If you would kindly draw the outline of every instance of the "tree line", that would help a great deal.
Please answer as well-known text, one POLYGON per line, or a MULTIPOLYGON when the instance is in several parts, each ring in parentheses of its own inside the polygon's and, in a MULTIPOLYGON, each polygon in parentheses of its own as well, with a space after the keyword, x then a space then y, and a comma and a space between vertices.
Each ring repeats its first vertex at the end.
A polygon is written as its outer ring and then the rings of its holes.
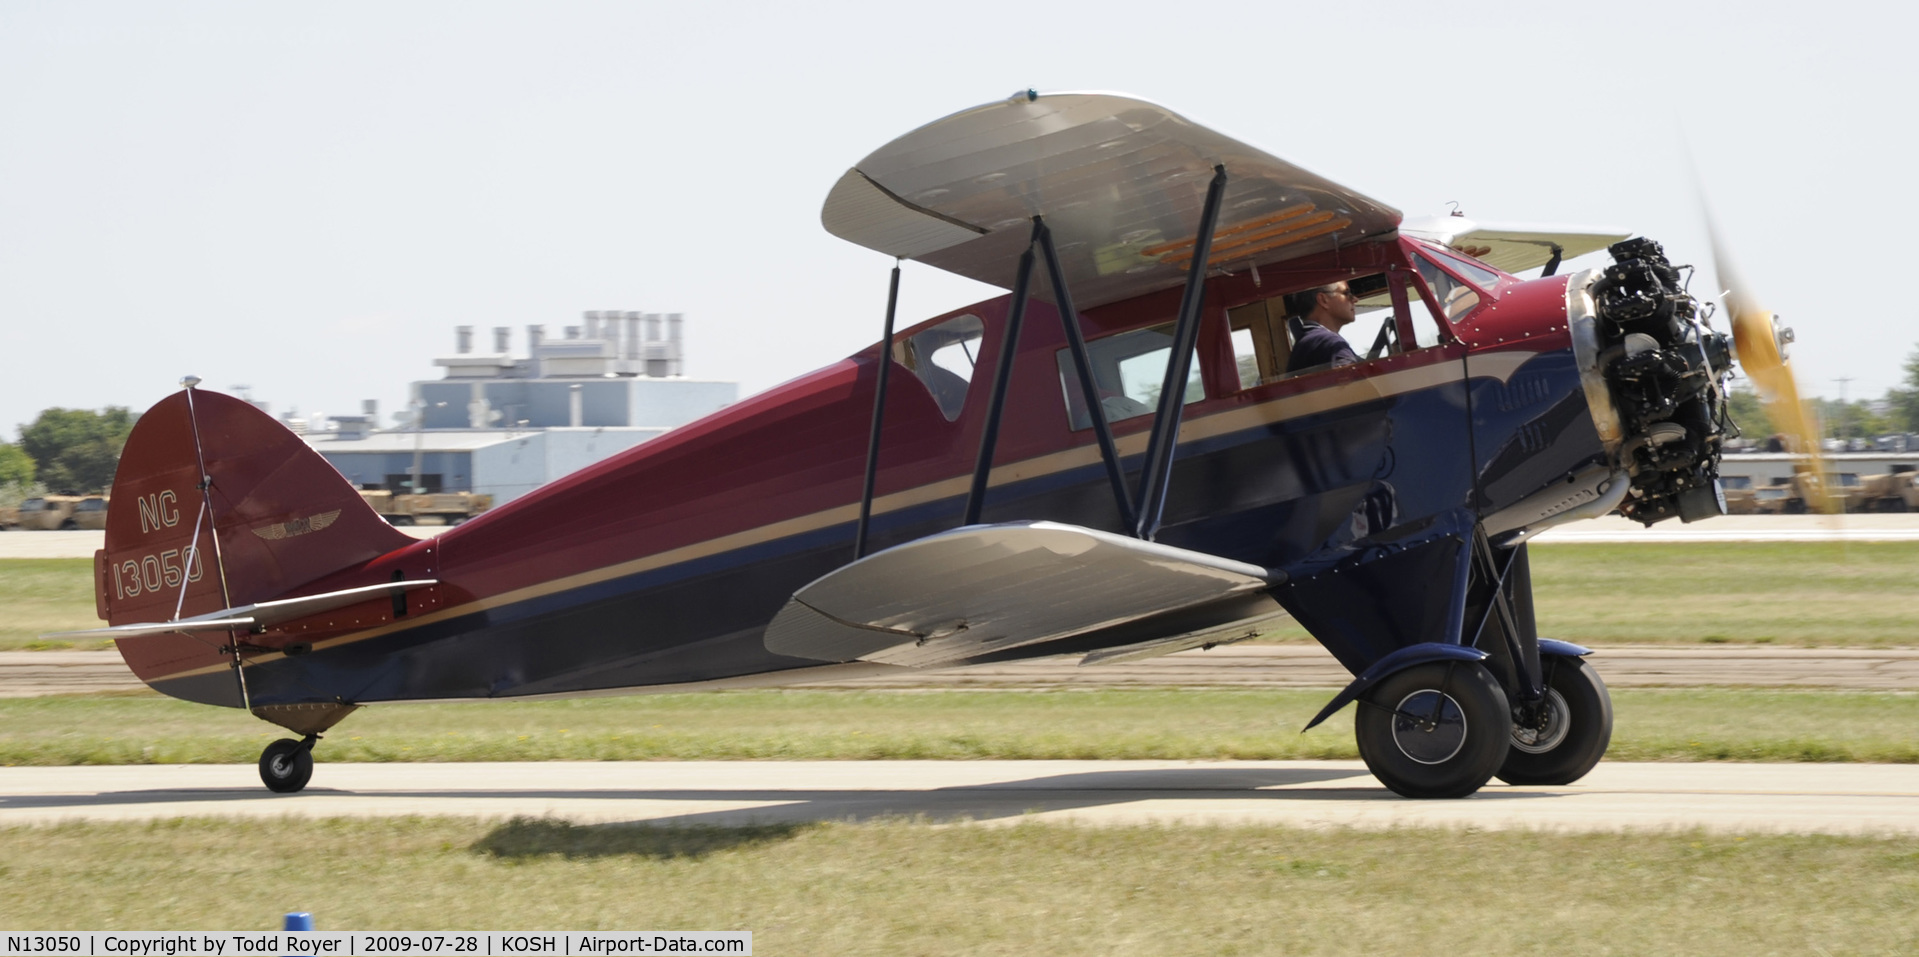
POLYGON ((124 407, 111 406, 99 411, 57 408, 46 409, 31 423, 19 426, 19 440, 14 443, 0 443, 0 498, 18 499, 35 493, 82 494, 106 490, 112 483, 122 449, 137 417, 124 407))
MULTIPOLYGON (((1919 347, 1905 361, 1903 387, 1890 389, 1881 399, 1843 401, 1821 398, 1805 400, 1815 423, 1820 423, 1824 437, 1843 439, 1870 439, 1892 433, 1919 433, 1919 347)), ((1755 393, 1744 382, 1736 385, 1728 397, 1729 411, 1744 437, 1762 442, 1777 431, 1755 393)))

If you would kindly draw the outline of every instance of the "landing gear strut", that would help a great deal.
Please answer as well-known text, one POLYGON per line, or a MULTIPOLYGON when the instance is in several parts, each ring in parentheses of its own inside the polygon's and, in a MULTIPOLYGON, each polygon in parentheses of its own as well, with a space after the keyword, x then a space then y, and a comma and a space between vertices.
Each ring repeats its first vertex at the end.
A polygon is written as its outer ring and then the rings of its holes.
POLYGON ((312 776, 314 764, 312 749, 319 739, 319 734, 309 734, 300 740, 280 739, 273 742, 264 749, 258 763, 261 779, 268 789, 277 793, 293 793, 304 789, 312 776))

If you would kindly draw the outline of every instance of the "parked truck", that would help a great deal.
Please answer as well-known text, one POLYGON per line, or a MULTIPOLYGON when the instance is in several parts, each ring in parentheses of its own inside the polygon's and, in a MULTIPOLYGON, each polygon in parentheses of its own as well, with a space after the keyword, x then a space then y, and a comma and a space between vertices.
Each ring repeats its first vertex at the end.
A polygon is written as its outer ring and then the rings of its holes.
MULTIPOLYGON (((1875 511, 1878 500, 1895 493, 1889 490, 1890 482, 1874 482, 1878 479, 1891 479, 1893 476, 1859 476, 1856 472, 1824 473, 1825 484, 1839 510, 1846 512, 1875 511)), ((1763 514, 1803 514, 1811 510, 1809 505, 1818 495, 1818 481, 1811 472, 1799 472, 1773 486, 1757 490, 1757 511, 1763 514)))
POLYGON ((1761 511, 1751 476, 1741 475, 1722 476, 1722 490, 1728 514, 1754 514, 1761 511))
POLYGON ((46 495, 25 499, 19 506, 19 527, 28 530, 42 530, 71 529, 80 527, 73 517, 76 506, 84 499, 80 496, 60 495, 46 495))
POLYGON ((461 492, 421 493, 395 493, 389 490, 362 490, 360 494, 369 505, 391 524, 397 526, 428 525, 456 525, 487 510, 493 504, 491 495, 461 492))
POLYGON ((1903 512, 1919 510, 1919 473, 1910 465, 1893 465, 1892 472, 1862 477, 1859 497, 1859 510, 1874 512, 1903 512))

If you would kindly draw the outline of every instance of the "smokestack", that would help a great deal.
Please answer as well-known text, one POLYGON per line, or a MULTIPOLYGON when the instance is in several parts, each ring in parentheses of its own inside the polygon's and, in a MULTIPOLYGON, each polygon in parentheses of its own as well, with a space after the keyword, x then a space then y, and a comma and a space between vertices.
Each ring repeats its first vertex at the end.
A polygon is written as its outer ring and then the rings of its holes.
POLYGON ((527 335, 530 357, 542 343, 544 338, 544 325, 530 324, 527 327, 527 335))
POLYGON ((494 352, 498 354, 506 354, 509 350, 510 327, 500 326, 494 328, 494 352))
POLYGON ((623 356, 628 359, 638 359, 641 355, 641 345, 640 341, 641 333, 641 313, 634 311, 624 313, 626 349, 623 356))
POLYGON ((586 311, 584 314, 584 322, 585 338, 598 338, 598 329, 600 314, 598 311, 586 311))
POLYGON ((620 320, 622 313, 615 310, 602 311, 599 338, 611 344, 612 355, 617 359, 620 349, 620 320))
POLYGON ((681 340, 683 314, 679 313, 667 314, 667 337, 669 341, 677 342, 681 340))
POLYGON ((661 314, 645 314, 646 336, 647 341, 659 341, 661 337, 661 314))
POLYGON ((471 353, 472 343, 473 327, 469 325, 456 326, 456 353, 461 354, 471 353))
POLYGON ((377 420, 378 412, 378 400, 374 399, 367 399, 362 402, 363 410, 363 414, 372 419, 377 420))
POLYGON ((580 326, 566 326, 564 329, 564 338, 568 340, 576 340, 580 338, 581 330, 580 326))

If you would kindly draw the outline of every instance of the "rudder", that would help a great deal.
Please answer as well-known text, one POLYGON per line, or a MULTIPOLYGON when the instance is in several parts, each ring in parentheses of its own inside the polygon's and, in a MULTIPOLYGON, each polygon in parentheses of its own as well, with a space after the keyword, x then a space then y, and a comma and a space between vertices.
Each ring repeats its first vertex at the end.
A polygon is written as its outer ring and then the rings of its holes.
MULTIPOLYGON (((414 540, 389 526, 334 467, 281 424, 247 402, 218 393, 192 389, 167 396, 138 419, 120 458, 107 517, 104 548, 95 561, 100 615, 112 624, 165 621, 282 597, 305 584, 411 544, 414 540)), ((120 640, 122 655, 140 678, 172 672, 189 659, 205 659, 211 649, 203 638, 176 635, 120 640)))

